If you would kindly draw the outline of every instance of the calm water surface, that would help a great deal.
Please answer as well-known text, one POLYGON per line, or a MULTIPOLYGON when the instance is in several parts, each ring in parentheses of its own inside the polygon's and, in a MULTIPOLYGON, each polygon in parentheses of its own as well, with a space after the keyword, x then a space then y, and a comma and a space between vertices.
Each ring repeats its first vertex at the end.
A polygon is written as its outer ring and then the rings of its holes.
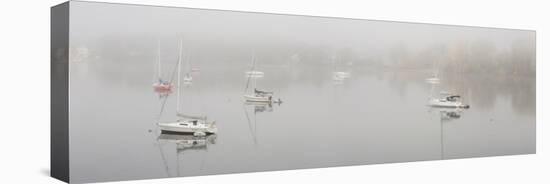
MULTIPOLYGON (((424 82, 430 73, 422 71, 390 69, 384 70, 348 67, 352 77, 339 84, 332 80, 332 69, 324 67, 287 66, 283 67, 259 66, 259 70, 265 71, 265 76, 257 81, 258 88, 273 90, 283 103, 270 106, 242 103, 246 80, 245 73, 247 66, 213 66, 197 64, 201 71, 195 74, 193 84, 181 88, 180 110, 189 114, 203 114, 216 121, 219 133, 205 138, 161 135, 156 123, 176 120, 176 97, 175 92, 164 98, 155 93, 151 86, 154 80, 154 62, 136 65, 114 61, 71 63, 70 100, 70 134, 71 179, 75 182, 87 182, 184 176, 351 165, 446 159, 535 153, 535 79, 530 77, 504 79, 500 77, 455 75, 444 76, 440 85, 431 85, 424 82), (437 95, 441 90, 459 93, 472 108, 463 111, 431 108, 425 105, 431 95, 437 95)), ((173 62, 162 69, 166 79, 173 70, 173 62)))

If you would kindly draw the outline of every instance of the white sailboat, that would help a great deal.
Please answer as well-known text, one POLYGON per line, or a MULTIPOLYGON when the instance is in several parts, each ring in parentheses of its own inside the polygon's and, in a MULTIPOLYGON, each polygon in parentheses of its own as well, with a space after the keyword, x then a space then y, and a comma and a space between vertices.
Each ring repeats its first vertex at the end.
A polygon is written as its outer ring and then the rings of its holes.
POLYGON ((186 71, 183 79, 183 83, 187 85, 192 84, 193 80, 192 74, 192 70, 190 64, 190 58, 188 58, 186 63, 186 71))
POLYGON ((262 77, 264 76, 264 72, 260 71, 252 70, 254 71, 249 71, 245 72, 247 76, 258 77, 262 77))
POLYGON ((462 98, 458 95, 449 94, 445 92, 443 92, 440 98, 430 98, 428 105, 434 107, 453 108, 469 108, 469 105, 463 103, 460 98, 462 98))
POLYGON ((193 80, 193 78, 191 74, 190 73, 186 73, 183 79, 183 83, 187 85, 188 85, 192 84, 193 80))
POLYGON ((437 66, 435 63, 434 65, 434 69, 433 69, 434 71, 431 77, 425 79, 426 82, 430 84, 438 84, 440 83, 440 79, 438 78, 439 70, 439 62, 437 62, 437 66))
POLYGON ((175 122, 165 123, 159 123, 159 126, 162 132, 162 134, 191 134, 195 136, 205 136, 209 134, 214 134, 218 131, 214 123, 206 123, 208 122, 202 120, 186 119, 180 119, 175 122))
POLYGON ((333 78, 336 80, 342 80, 347 79, 351 77, 351 74, 348 72, 333 72, 333 78))
POLYGON ((432 84, 438 84, 440 83, 440 79, 436 76, 438 75, 433 75, 432 77, 425 79, 426 82, 432 84))
MULTIPOLYGON (((250 94, 244 94, 243 96, 246 102, 258 102, 271 103, 272 101, 273 92, 265 91, 256 89, 257 78, 253 75, 248 75, 247 77, 247 81, 245 89, 245 93, 247 92, 249 85, 251 81, 252 80, 254 87, 254 91, 250 94)), ((255 57, 253 57, 252 62, 252 67, 250 71, 255 71, 256 62, 255 57)), ((263 71, 262 74, 263 76, 263 71)))
POLYGON ((176 114, 179 118, 174 122, 157 123, 163 134, 164 133, 173 134, 192 134, 195 136, 204 136, 208 134, 213 134, 217 132, 217 128, 214 121, 208 123, 206 116, 200 116, 186 115, 180 112, 179 106, 180 102, 180 95, 181 85, 180 81, 181 77, 181 50, 182 44, 180 40, 180 56, 178 60, 177 77, 177 93, 176 114))
POLYGON ((332 78, 335 82, 336 84, 340 84, 341 83, 345 80, 351 77, 351 76, 350 72, 344 71, 337 71, 336 68, 337 62, 334 56, 333 55, 331 59, 332 61, 332 65, 333 69, 332 78))
POLYGON ((253 78, 260 78, 264 76, 264 72, 260 71, 255 68, 255 64, 254 57, 253 58, 253 65, 251 69, 251 70, 245 72, 245 73, 248 78, 252 77, 253 78))

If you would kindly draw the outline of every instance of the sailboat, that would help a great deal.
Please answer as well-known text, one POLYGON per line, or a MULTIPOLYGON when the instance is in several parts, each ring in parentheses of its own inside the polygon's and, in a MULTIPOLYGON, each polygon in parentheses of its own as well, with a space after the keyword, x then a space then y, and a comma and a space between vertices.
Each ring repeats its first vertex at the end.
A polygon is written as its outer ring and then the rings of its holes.
POLYGON ((469 108, 470 106, 466 104, 465 104, 461 101, 461 97, 459 95, 447 93, 448 92, 441 92, 440 98, 430 98, 428 105, 433 107, 452 108, 469 108))
POLYGON ((180 40, 180 55, 178 60, 177 71, 177 91, 176 116, 179 118, 174 122, 158 123, 159 128, 161 129, 162 133, 171 134, 192 134, 195 136, 205 136, 208 134, 215 134, 217 131, 216 123, 213 121, 208 122, 206 116, 202 116, 186 115, 180 112, 179 106, 180 102, 181 70, 181 61, 182 57, 181 54, 182 44, 180 40))
POLYGON ((438 76, 439 72, 439 67, 434 64, 434 72, 432 77, 426 79, 426 82, 430 84, 431 85, 430 98, 428 101, 428 105, 432 107, 445 108, 461 108, 466 109, 470 107, 469 105, 463 103, 461 99, 461 96, 456 94, 452 94, 445 91, 441 91, 440 93, 440 97, 433 97, 433 92, 435 88, 435 86, 439 84, 440 80, 437 76, 438 76))
POLYGON ((438 78, 439 70, 439 62, 437 62, 437 66, 435 63, 434 66, 434 71, 431 77, 425 79, 426 82, 430 84, 438 84, 440 83, 440 79, 438 78))
POLYGON ((186 68, 187 72, 186 70, 183 80, 183 83, 187 85, 193 84, 192 83, 193 79, 192 74, 192 70, 190 64, 190 58, 188 58, 186 64, 186 68))
POLYGON ((252 77, 253 78, 260 78, 264 76, 264 72, 257 70, 256 71, 255 65, 255 61, 253 57, 253 64, 251 70, 245 72, 245 73, 248 78, 252 77))
POLYGON ((186 73, 183 79, 183 83, 187 85, 192 84, 193 79, 190 73, 186 73))
POLYGON ((253 70, 251 71, 247 71, 246 74, 248 76, 258 77, 262 77, 264 76, 264 72, 260 71, 253 70))
POLYGON ((338 84, 351 77, 351 76, 350 72, 342 71, 336 71, 336 63, 337 63, 334 56, 331 58, 333 67, 332 79, 338 84))
MULTIPOLYGON (((260 90, 256 88, 257 78, 255 75, 248 75, 247 77, 247 81, 245 89, 245 93, 247 92, 251 79, 254 84, 254 89, 252 93, 253 94, 247 94, 243 95, 246 102, 257 102, 270 103, 274 102, 272 100, 273 92, 260 90)), ((255 71, 256 63, 255 57, 253 57, 252 62, 252 67, 250 71, 255 71)), ((280 103, 280 99, 276 101, 280 103)), ((263 71, 262 74, 263 76, 263 71)))
POLYGON ((170 92, 172 88, 172 84, 168 81, 162 79, 161 57, 160 40, 158 42, 158 49, 157 68, 157 77, 158 81, 153 84, 153 89, 154 87, 155 92, 160 93, 168 93, 170 92))
POLYGON ((440 79, 436 76, 438 75, 432 75, 432 77, 428 78, 425 79, 426 82, 432 84, 436 84, 440 83, 440 79))

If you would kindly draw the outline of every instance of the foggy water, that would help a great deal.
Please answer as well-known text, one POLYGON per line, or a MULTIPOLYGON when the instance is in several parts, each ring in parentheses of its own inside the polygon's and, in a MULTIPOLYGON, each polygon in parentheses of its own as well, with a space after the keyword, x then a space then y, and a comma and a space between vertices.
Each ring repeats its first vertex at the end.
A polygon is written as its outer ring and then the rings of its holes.
POLYGON ((96 3, 71 1, 71 23, 69 72, 70 76, 70 168, 71 182, 90 182, 292 169, 492 156, 535 153, 535 35, 533 31, 452 26, 252 13, 96 3), (217 123, 218 133, 207 137, 161 135, 157 122, 175 122, 177 105, 183 113, 206 116, 217 123), (164 97, 153 90, 152 85, 157 81, 158 57, 161 61, 161 77, 166 80, 174 76, 180 38, 183 42, 183 69, 200 68, 200 72, 193 73, 193 85, 180 87, 180 103, 176 104, 176 90, 164 97), (275 92, 274 98, 283 100, 282 104, 265 105, 244 103, 243 97, 253 54, 257 61, 257 69, 266 75, 255 82, 257 88, 275 92), (471 108, 463 110, 432 108, 426 105, 431 97, 438 97, 441 90, 460 95, 471 108), (349 72, 351 77, 342 81, 333 79, 333 72, 349 72), (442 80, 437 85, 426 83, 426 79, 435 74, 442 80))
MULTIPOLYGON (((352 77, 339 85, 332 80, 332 71, 321 68, 280 67, 262 68, 260 63, 259 69, 265 72, 265 76, 257 81, 258 88, 274 90, 276 98, 285 101, 279 105, 266 106, 246 105, 242 97, 246 81, 245 70, 233 69, 230 65, 213 68, 201 68, 200 73, 195 74, 193 84, 182 89, 180 106, 183 112, 206 115, 217 123, 220 132, 190 149, 177 144, 176 140, 193 141, 192 136, 162 138, 156 126, 157 122, 175 121, 176 101, 175 92, 164 99, 152 90, 154 67, 144 67, 101 63, 109 67, 84 62, 71 64, 71 177, 77 182, 120 180, 135 178, 151 178, 304 168, 428 160, 535 153, 535 127, 534 90, 526 90, 524 86, 534 88, 534 79, 522 79, 520 85, 506 85, 495 91, 489 81, 480 81, 480 77, 464 77, 461 82, 475 86, 465 89, 468 93, 462 95, 472 108, 459 112, 427 107, 427 102, 433 87, 425 82, 423 77, 430 75, 421 71, 400 71, 350 70, 352 77), (448 117, 447 113, 459 113, 459 117, 448 117), (164 111, 160 112, 165 99, 164 111)), ((435 90, 443 88, 453 89, 443 77, 441 84, 435 86, 435 90)))

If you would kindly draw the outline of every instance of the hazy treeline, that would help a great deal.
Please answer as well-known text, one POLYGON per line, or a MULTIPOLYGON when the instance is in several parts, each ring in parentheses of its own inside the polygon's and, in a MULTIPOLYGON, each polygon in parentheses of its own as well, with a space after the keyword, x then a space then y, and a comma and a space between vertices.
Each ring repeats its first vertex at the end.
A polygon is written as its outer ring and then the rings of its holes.
POLYGON ((95 62, 133 62, 137 64, 149 65, 157 59, 157 43, 160 42, 163 62, 173 63, 177 60, 179 39, 183 40, 184 57, 200 67, 214 67, 224 63, 231 63, 232 67, 248 67, 254 55, 263 67, 295 67, 340 69, 369 67, 374 68, 427 70, 444 75, 451 73, 477 73, 531 76, 535 75, 535 31, 407 23, 303 16, 276 15, 269 14, 162 7, 110 5, 82 2, 73 4, 71 18, 71 46, 73 51, 87 50, 86 57, 103 58, 95 62))

